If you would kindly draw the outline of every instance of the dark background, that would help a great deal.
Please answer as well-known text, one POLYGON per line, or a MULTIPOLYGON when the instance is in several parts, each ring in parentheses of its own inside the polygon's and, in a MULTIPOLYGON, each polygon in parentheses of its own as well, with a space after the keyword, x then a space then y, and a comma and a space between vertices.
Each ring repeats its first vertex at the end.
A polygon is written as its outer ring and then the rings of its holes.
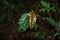
MULTIPOLYGON (((0 40, 35 40, 35 38, 33 38, 33 36, 36 31, 34 32, 33 32, 29 30, 25 31, 27 32, 21 33, 17 32, 17 23, 22 13, 27 12, 29 12, 31 8, 35 9, 37 6, 40 0, 0 0, 0 40), (33 5, 35 6, 32 6, 33 5)), ((36 30, 39 32, 41 32, 41 30, 44 31, 46 31, 48 34, 46 38, 46 40, 58 40, 58 38, 53 36, 53 34, 54 33, 50 32, 54 30, 49 29, 45 27, 44 28, 45 22, 43 26, 43 23, 41 29, 36 30)), ((51 3, 52 4, 56 6, 56 9, 57 7, 59 11, 60 5, 60 0, 47 0, 46 1, 51 3), (54 1, 54 3, 52 2, 54 1)), ((60 16, 59 14, 58 18, 60 18, 59 16, 60 16)), ((58 13, 59 13, 59 12, 58 11, 58 13)))

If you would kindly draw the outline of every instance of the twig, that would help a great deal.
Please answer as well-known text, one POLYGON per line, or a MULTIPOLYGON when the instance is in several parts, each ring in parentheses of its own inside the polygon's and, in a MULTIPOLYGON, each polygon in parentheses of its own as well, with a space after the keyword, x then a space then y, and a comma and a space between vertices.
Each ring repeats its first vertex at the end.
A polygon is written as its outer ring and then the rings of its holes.
POLYGON ((40 5, 40 3, 42 1, 40 1, 35 10, 36 13, 38 9, 40 5))

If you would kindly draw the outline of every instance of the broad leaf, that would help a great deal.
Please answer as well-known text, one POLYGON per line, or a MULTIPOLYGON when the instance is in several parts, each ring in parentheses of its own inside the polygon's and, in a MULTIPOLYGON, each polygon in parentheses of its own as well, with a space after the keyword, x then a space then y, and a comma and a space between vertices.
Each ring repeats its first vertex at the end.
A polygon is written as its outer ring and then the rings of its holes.
POLYGON ((25 12, 23 15, 22 13, 22 15, 18 22, 18 32, 23 32, 27 30, 28 26, 26 21, 27 15, 25 12))
POLYGON ((52 18, 46 17, 44 18, 53 26, 57 25, 56 24, 56 23, 52 18))

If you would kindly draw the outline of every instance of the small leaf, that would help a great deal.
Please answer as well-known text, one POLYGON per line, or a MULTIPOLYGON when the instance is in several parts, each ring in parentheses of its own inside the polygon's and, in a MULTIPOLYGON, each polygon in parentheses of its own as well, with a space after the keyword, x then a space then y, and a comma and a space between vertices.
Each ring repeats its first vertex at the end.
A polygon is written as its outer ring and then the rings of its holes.
POLYGON ((47 10, 45 8, 41 8, 40 10, 39 8, 39 12, 45 12, 47 10))
POLYGON ((41 1, 42 6, 48 9, 50 7, 50 3, 43 1, 41 1))
POLYGON ((20 32, 23 32, 27 30, 28 26, 26 21, 27 15, 25 12, 24 15, 23 13, 20 19, 19 18, 18 26, 18 30, 16 31, 20 32))
POLYGON ((30 10, 32 11, 28 13, 27 20, 27 24, 28 24, 30 29, 33 29, 36 22, 36 15, 34 11, 35 10, 30 10))
POLYGON ((36 31, 39 27, 38 23, 37 25, 36 23, 34 28, 36 31))
POLYGON ((56 23, 52 18, 46 17, 44 18, 53 26, 57 25, 56 24, 56 23))
POLYGON ((53 12, 56 12, 56 9, 53 7, 49 9, 53 12))

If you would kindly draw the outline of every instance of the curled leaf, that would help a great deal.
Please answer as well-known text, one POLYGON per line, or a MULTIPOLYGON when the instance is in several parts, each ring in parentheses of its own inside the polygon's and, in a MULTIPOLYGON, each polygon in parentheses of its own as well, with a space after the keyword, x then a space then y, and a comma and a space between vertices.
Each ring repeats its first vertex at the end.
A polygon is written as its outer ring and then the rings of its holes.
POLYGON ((30 10, 32 11, 28 13, 27 18, 27 24, 29 25, 30 29, 33 29, 36 22, 36 15, 34 11, 35 10, 30 10))

